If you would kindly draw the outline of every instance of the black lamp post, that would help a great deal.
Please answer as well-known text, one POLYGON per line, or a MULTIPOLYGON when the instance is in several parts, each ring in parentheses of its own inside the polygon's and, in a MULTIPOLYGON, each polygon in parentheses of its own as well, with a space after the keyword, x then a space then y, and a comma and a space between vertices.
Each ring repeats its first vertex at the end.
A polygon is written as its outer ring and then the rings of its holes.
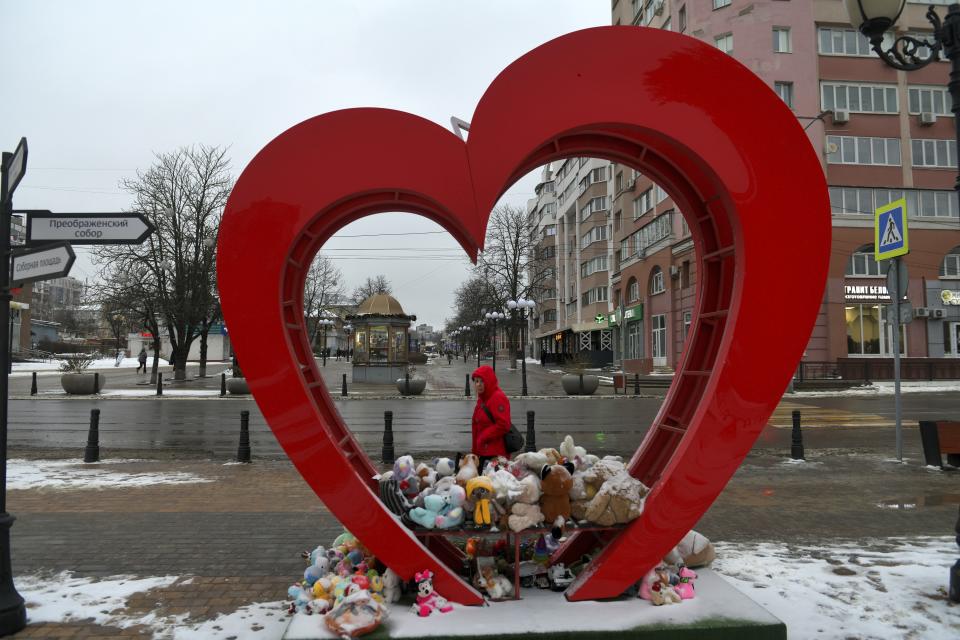
POLYGON ((482 342, 481 338, 482 334, 483 322, 479 320, 472 322, 474 333, 474 343, 476 347, 477 357, 477 368, 481 367, 481 348, 482 342))
MULTIPOLYGON (((888 50, 883 50, 883 37, 887 30, 893 27, 905 7, 906 0, 845 0, 851 23, 858 26, 859 30, 870 42, 873 49, 888 66, 904 71, 911 71, 922 68, 940 59, 941 54, 951 62, 950 80, 946 85, 951 96, 955 125, 955 137, 960 150, 960 4, 956 3, 949 5, 946 18, 942 21, 932 5, 925 15, 933 27, 933 36, 931 40, 917 38, 905 35, 896 38, 888 50), (920 55, 922 48, 927 50, 925 57, 920 55)), ((957 175, 954 188, 960 200, 960 174, 957 175)))
POLYGON ((346 360, 349 364, 351 354, 352 346, 352 342, 351 338, 353 329, 352 325, 348 323, 349 324, 345 324, 343 328, 346 339, 346 360))
POLYGON ((327 346, 327 329, 335 323, 326 317, 318 321, 322 329, 322 345, 321 349, 322 353, 322 363, 324 367, 326 366, 327 346))
POLYGON ((496 372, 497 350, 497 332, 496 325, 497 321, 505 318, 506 316, 502 312, 495 311, 484 314, 486 319, 491 322, 492 326, 493 347, 492 352, 492 366, 494 373, 496 372))
POLYGON ((526 342, 525 338, 526 320, 526 309, 532 310, 536 304, 533 300, 529 300, 521 297, 517 300, 509 300, 506 305, 512 312, 516 312, 517 317, 520 321, 521 339, 521 356, 522 385, 521 396, 527 396, 528 392, 526 372, 526 342))

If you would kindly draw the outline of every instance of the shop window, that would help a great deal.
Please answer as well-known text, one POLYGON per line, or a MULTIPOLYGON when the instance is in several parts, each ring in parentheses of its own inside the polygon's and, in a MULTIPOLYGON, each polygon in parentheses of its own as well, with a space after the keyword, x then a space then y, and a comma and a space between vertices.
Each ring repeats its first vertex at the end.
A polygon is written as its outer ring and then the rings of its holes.
POLYGON ((355 362, 368 362, 367 341, 367 335, 365 330, 357 330, 355 334, 354 359, 355 362))
POLYGON ((850 277, 864 277, 885 276, 887 268, 886 261, 882 265, 875 260, 874 253, 874 246, 871 244, 862 246, 852 254, 846 270, 846 275, 850 277))
POLYGON ((370 339, 369 342, 369 362, 387 362, 389 358, 389 351, 390 345, 388 327, 384 326, 371 326, 369 330, 370 339))
POLYGON ((652 357, 661 359, 666 358, 666 322, 665 315, 656 315, 651 318, 652 322, 652 357))
POLYGON ((940 277, 945 278, 956 278, 960 277, 960 246, 953 249, 945 256, 940 269, 940 277))
POLYGON ((650 294, 653 295, 661 293, 665 291, 664 277, 661 267, 655 267, 651 273, 650 282, 650 294))
POLYGON ((643 357, 642 324, 641 320, 627 324, 627 333, 626 358, 631 359, 639 359, 643 357))
MULTIPOLYGON (((887 305, 869 303, 845 305, 845 316, 847 328, 847 335, 848 355, 855 356, 867 356, 871 355, 888 356, 893 354, 892 339, 892 330, 893 326, 886 321, 887 305)), ((901 355, 906 355, 906 344, 903 325, 900 325, 900 349, 901 355)))

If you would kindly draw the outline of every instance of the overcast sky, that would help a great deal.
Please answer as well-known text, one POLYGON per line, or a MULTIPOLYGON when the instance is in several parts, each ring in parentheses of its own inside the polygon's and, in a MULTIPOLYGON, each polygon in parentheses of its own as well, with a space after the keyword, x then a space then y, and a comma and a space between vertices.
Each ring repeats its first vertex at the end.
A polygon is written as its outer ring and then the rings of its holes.
MULTIPOLYGON (((610 23, 610 0, 452 0, 176 1, 132 2, 128 0, 46 1, 0 0, 0 58, 3 62, 0 108, 0 149, 12 151, 22 135, 29 139, 29 169, 14 198, 15 208, 42 208, 57 212, 120 211, 130 206, 130 197, 119 189, 118 181, 150 166, 152 154, 195 143, 229 146, 235 176, 270 139, 304 119, 339 108, 373 106, 406 110, 448 127, 452 114, 469 121, 480 95, 499 71, 526 51, 569 31, 610 23)), ((336 260, 350 288, 368 276, 387 273, 406 312, 437 326, 450 314, 453 289, 467 277, 468 263, 453 240, 430 221, 407 214, 383 214, 346 226, 338 236, 365 234, 418 234, 335 238, 325 248, 336 260), (355 251, 378 246, 382 251, 355 251)), ((518 183, 504 198, 512 204, 524 207, 535 181, 530 177, 518 183)), ((81 249, 71 276, 95 281, 97 271, 81 249)), ((550 96, 529 96, 542 102, 550 96)))

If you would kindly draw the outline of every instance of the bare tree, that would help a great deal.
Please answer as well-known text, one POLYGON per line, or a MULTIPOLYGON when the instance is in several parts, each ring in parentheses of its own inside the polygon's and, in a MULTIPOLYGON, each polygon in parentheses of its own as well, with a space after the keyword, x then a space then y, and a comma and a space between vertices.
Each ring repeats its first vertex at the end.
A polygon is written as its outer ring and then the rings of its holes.
POLYGON ((153 359, 150 382, 156 384, 161 348, 159 314, 153 295, 155 284, 151 282, 151 275, 143 265, 135 266, 133 271, 126 271, 121 264, 107 264, 101 272, 102 282, 95 295, 96 299, 105 313, 109 313, 116 320, 110 320, 111 327, 128 323, 131 328, 138 327, 152 336, 153 359))
MULTIPOLYGON (((215 240, 223 210, 233 184, 225 149, 200 145, 157 155, 154 164, 135 178, 122 181, 120 185, 134 196, 133 210, 144 214, 158 229, 141 245, 101 245, 96 251, 97 261, 114 277, 132 273, 137 279, 147 305, 155 312, 167 330, 173 351, 175 379, 184 379, 186 361, 193 341, 207 332, 217 316, 217 304, 215 288, 215 240)), ((157 351, 159 337, 154 332, 157 351)))
MULTIPOLYGON (((521 297, 532 298, 538 295, 545 282, 547 264, 537 255, 535 238, 531 233, 531 226, 525 209, 504 204, 493 209, 489 220, 484 250, 479 257, 475 270, 476 275, 487 282, 492 290, 489 302, 491 310, 502 310, 508 300, 516 300, 521 297)), ((512 366, 516 368, 516 355, 520 326, 518 322, 509 321, 506 326, 512 366)))
POLYGON ((340 303, 344 296, 345 290, 342 273, 328 256, 321 253, 316 256, 307 273, 304 290, 303 306, 308 332, 311 337, 311 345, 315 345, 321 328, 319 322, 324 312, 330 305, 340 303))
POLYGON ((364 283, 353 290, 352 298, 355 304, 359 304, 369 297, 376 294, 388 294, 392 293, 392 286, 385 275, 381 274, 373 278, 367 277, 364 283))
MULTIPOLYGON (((485 328, 475 328, 473 323, 482 318, 483 313, 496 305, 496 292, 488 280, 480 276, 474 275, 458 287, 454 294, 454 319, 446 321, 448 331, 456 330, 463 326, 471 327, 461 340, 473 348, 480 349, 486 336, 485 328)), ((463 359, 466 361, 466 351, 463 359)))

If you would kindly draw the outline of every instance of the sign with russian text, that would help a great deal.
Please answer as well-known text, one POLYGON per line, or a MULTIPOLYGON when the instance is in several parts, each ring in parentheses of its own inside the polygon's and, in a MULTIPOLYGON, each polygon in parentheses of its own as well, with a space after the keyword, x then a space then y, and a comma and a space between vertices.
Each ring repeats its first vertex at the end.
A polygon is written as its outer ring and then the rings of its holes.
POLYGON ((60 241, 67 241, 73 244, 91 245, 100 244, 141 244, 154 230, 154 226, 140 213, 55 213, 43 210, 24 211, 27 216, 27 244, 31 244, 60 241))

